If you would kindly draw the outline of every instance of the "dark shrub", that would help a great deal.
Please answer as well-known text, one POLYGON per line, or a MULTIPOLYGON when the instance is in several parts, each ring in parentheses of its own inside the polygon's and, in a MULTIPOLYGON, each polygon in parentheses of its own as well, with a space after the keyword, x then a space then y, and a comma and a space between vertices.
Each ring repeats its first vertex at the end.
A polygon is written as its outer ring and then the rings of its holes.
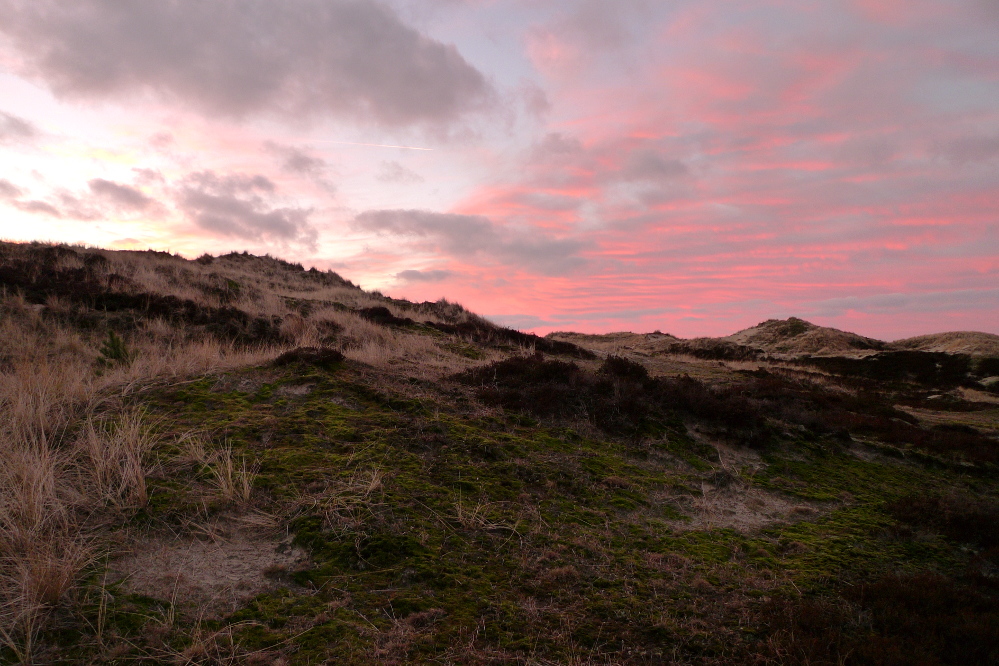
POLYGON ((450 324, 427 321, 425 324, 442 332, 459 336, 477 344, 498 347, 510 346, 533 347, 536 352, 567 356, 583 359, 592 359, 596 356, 591 352, 569 342, 555 340, 494 325, 484 319, 475 319, 455 324, 450 324))
POLYGON ((301 347, 282 354, 275 359, 274 364, 278 366, 282 366, 299 363, 329 370, 345 360, 344 354, 334 349, 328 348, 301 347))
POLYGON ((748 361, 765 359, 767 355, 758 349, 726 341, 708 338, 701 338, 692 340, 686 340, 670 344, 664 351, 668 354, 679 354, 690 355, 700 359, 728 361, 748 361))
POLYGON ((574 363, 545 359, 539 355, 523 357, 513 357, 463 373, 459 378, 467 383, 480 385, 479 396, 486 404, 501 405, 509 409, 528 412, 540 416, 575 417, 587 414, 586 395, 587 376, 574 363))
POLYGON ((136 357, 136 352, 128 349, 124 341, 113 331, 109 331, 107 339, 101 344, 99 361, 103 366, 124 365, 129 365, 136 357))
POLYGON ((402 326, 416 324, 412 319, 396 317, 387 307, 381 306, 364 308, 357 311, 360 316, 376 324, 402 326))
MULTIPOLYGON (((113 275, 102 277, 98 274, 110 264, 102 254, 86 254, 84 268, 57 269, 47 265, 61 257, 77 255, 72 249, 56 246, 41 248, 22 257, 12 258, 0 263, 0 287, 21 291, 28 303, 42 303, 54 295, 82 308, 74 323, 83 328, 94 328, 98 312, 105 324, 113 318, 121 331, 133 330, 142 318, 159 317, 175 324, 183 324, 191 336, 210 334, 222 339, 242 344, 258 344, 280 340, 279 319, 253 316, 242 310, 229 306, 217 308, 203 306, 190 299, 182 299, 175 296, 135 292, 138 286, 125 277, 113 275)), ((226 283, 226 289, 231 291, 232 287, 226 283)))
POLYGON ((771 658, 783 663, 805 663, 815 665, 899 666, 918 665, 991 665, 999 662, 999 599, 962 582, 932 573, 919 573, 912 575, 888 575, 871 582, 845 588, 840 598, 777 600, 764 605, 761 614, 767 633, 765 647, 771 658))
POLYGON ((915 493, 903 497, 889 505, 888 509, 892 516, 901 523, 917 529, 926 529, 938 532, 956 541, 977 544, 986 548, 999 547, 999 503, 992 501, 954 494, 944 496, 932 493, 915 493))
POLYGON ((648 371, 643 365, 625 358, 616 356, 608 356, 600 369, 600 373, 611 376, 644 384, 649 381, 648 371))
POLYGON ((633 436, 660 434, 680 413, 725 426, 736 439, 746 444, 759 445, 766 441, 764 419, 745 397, 734 392, 715 390, 688 376, 674 378, 650 378, 645 368, 639 364, 624 358, 610 356, 596 373, 584 371, 573 363, 545 359, 540 355, 510 358, 460 374, 456 378, 466 383, 480 385, 479 396, 484 402, 544 417, 586 418, 607 433, 633 436))
POLYGON ((900 382, 914 382, 934 386, 958 386, 968 383, 968 376, 973 364, 970 356, 962 354, 951 354, 939 352, 909 351, 886 351, 862 358, 830 357, 818 357, 801 361, 839 375, 868 378, 879 381, 900 382))
POLYGON ((847 441, 846 435, 850 433, 875 437, 883 442, 905 448, 912 448, 943 456, 958 457, 976 463, 999 462, 999 443, 969 428, 953 428, 935 429, 920 427, 917 418, 895 407, 893 393, 874 390, 866 384, 855 393, 834 390, 814 384, 806 379, 761 371, 746 373, 747 383, 726 390, 744 395, 760 410, 781 420, 802 425, 817 433, 834 434, 843 441, 847 441))

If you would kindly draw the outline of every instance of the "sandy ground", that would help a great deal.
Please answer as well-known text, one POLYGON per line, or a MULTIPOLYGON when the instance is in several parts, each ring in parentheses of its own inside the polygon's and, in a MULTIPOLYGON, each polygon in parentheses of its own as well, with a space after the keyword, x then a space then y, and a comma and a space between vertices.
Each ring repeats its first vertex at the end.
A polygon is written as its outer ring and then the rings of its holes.
POLYGON ((291 545, 289 540, 268 539, 237 531, 228 535, 209 539, 172 538, 157 536, 140 540, 133 545, 131 552, 115 561, 111 568, 112 577, 121 581, 129 591, 173 602, 179 612, 200 617, 223 615, 243 606, 247 600, 260 593, 284 587, 295 587, 288 577, 290 573, 307 565, 308 558, 305 552, 291 545))

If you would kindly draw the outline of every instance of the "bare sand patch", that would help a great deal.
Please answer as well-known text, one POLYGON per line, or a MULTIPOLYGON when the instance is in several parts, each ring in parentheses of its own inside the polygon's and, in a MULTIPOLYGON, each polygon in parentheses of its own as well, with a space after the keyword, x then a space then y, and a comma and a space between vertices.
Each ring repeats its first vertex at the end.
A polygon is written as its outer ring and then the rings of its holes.
POLYGON ((290 540, 267 539, 238 533, 225 538, 205 539, 154 537, 135 542, 131 552, 111 564, 112 579, 121 580, 127 590, 166 601, 172 601, 180 613, 207 617, 228 613, 240 607, 249 599, 263 592, 296 586, 290 582, 289 574, 307 565, 308 557, 305 551, 291 545, 290 540))
POLYGON ((809 502, 753 486, 748 479, 767 466, 758 452, 748 448, 731 446, 708 438, 693 427, 687 430, 694 439, 712 446, 718 451, 720 464, 718 469, 702 478, 699 497, 687 495, 672 499, 688 517, 690 521, 676 521, 673 526, 682 530, 699 530, 719 528, 729 528, 741 532, 753 532, 773 524, 794 522, 811 518, 827 513, 831 508, 828 503, 809 502))
POLYGON ((773 524, 794 522, 815 517, 828 512, 829 507, 796 499, 788 498, 776 493, 739 484, 721 488, 714 488, 705 483, 700 497, 689 497, 682 505, 691 518, 690 522, 678 522, 676 526, 681 529, 698 530, 721 528, 730 528, 740 532, 753 532, 773 524))

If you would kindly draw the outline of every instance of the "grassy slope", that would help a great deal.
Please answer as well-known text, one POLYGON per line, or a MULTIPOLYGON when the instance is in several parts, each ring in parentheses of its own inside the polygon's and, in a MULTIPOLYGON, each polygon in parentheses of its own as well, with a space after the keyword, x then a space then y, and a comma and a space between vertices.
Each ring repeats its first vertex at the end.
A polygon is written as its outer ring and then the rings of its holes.
MULTIPOLYGON (((993 466, 963 466, 945 455, 915 455, 866 431, 849 440, 833 430, 799 426, 770 414, 770 439, 759 452, 723 442, 730 430, 678 411, 651 432, 613 437, 577 415, 546 418, 482 403, 477 387, 452 378, 454 371, 523 350, 411 323, 387 327, 393 336, 419 337, 431 347, 394 341, 364 355, 321 370, 301 363, 279 368, 265 361, 170 379, 148 378, 116 405, 118 412, 141 407, 160 444, 147 457, 148 498, 102 526, 112 553, 141 550, 165 535, 184 544, 196 540, 283 542, 308 553, 299 563, 267 570, 270 587, 223 609, 202 613, 179 582, 173 595, 155 595, 104 573, 108 560, 93 560, 79 582, 49 607, 34 659, 81 662, 278 663, 813 663, 986 663, 997 654, 984 638, 996 625, 994 545, 959 519, 994 520, 997 484, 993 466), (727 501, 754 493, 790 507, 757 529, 733 529, 727 501), (928 589, 939 593, 929 601, 951 610, 901 623, 892 612, 928 589), (943 504, 912 511, 914 495, 950 498, 943 504), (220 460, 234 462, 228 477, 236 491, 224 493, 220 460), (434 365, 429 371, 412 352, 433 348, 434 365), (238 492, 240 478, 248 481, 248 494, 238 492)), ((685 371, 727 384, 744 380, 712 361, 676 360, 685 371)), ((274 342, 274 355, 296 341, 274 342)), ((386 302, 401 316, 406 306, 386 302)), ((97 326, 92 349, 105 333, 97 326)))

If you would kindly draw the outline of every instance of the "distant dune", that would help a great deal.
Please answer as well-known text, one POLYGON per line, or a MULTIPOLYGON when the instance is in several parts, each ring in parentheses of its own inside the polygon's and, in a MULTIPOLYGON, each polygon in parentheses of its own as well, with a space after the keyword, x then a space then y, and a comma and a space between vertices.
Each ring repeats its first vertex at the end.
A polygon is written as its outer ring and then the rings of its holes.
POLYGON ((727 341, 761 350, 769 354, 790 355, 838 355, 882 351, 891 347, 885 342, 832 328, 818 326, 804 320, 793 317, 786 320, 769 320, 721 339, 727 341))
POLYGON ((970 331, 949 332, 919 336, 896 341, 891 344, 893 348, 900 349, 937 352, 960 353, 978 356, 999 356, 999 335, 970 331))
POLYGON ((663 333, 640 334, 624 332, 595 335, 566 332, 551 333, 548 337, 575 343, 581 346, 604 351, 627 349, 642 353, 689 353, 705 357, 738 359, 760 354, 779 357, 816 356, 841 356, 860 357, 884 351, 910 350, 919 351, 957 353, 979 356, 999 356, 999 335, 977 332, 950 332, 920 336, 892 342, 886 342, 833 328, 820 326, 799 318, 791 317, 785 320, 771 319, 725 337, 684 339, 663 333))

